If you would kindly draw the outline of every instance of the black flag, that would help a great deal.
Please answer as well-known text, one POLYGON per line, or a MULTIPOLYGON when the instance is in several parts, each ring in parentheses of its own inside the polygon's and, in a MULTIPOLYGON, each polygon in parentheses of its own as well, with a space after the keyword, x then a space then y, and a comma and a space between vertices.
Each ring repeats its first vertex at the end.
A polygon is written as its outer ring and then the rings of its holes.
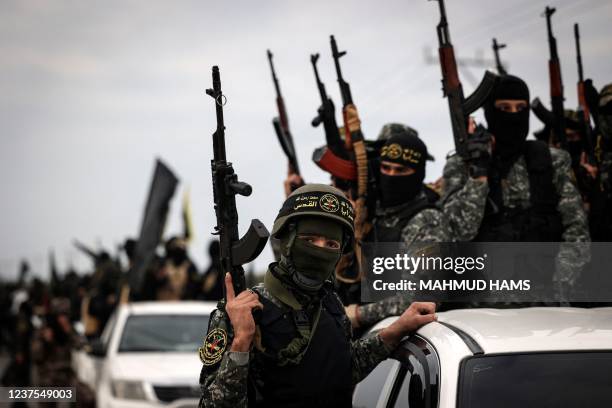
POLYGON ((157 159, 153 179, 149 193, 141 226, 140 234, 136 246, 133 266, 129 273, 129 281, 130 291, 132 295, 137 295, 140 291, 147 268, 153 260, 155 255, 155 251, 161 240, 169 208, 169 203, 174 194, 178 181, 177 177, 171 171, 161 160, 157 159))

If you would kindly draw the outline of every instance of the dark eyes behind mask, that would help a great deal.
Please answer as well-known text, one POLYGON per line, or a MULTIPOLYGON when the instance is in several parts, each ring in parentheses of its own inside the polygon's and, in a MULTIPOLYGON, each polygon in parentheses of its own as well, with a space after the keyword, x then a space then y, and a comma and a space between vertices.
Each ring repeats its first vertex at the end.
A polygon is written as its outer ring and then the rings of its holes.
POLYGON ((321 236, 338 242, 342 248, 344 229, 339 223, 320 217, 305 217, 298 220, 294 234, 288 233, 280 237, 283 254, 281 261, 281 266, 288 270, 295 270, 291 279, 303 290, 318 290, 326 280, 330 278, 340 258, 342 252, 341 248, 335 249, 319 247, 300 237, 306 235, 321 236))
POLYGON ((331 277, 340 258, 341 253, 339 249, 321 248, 303 239, 297 238, 292 246, 291 258, 294 266, 299 275, 294 278, 298 280, 305 278, 305 282, 300 282, 306 286, 321 286, 325 281, 331 277))

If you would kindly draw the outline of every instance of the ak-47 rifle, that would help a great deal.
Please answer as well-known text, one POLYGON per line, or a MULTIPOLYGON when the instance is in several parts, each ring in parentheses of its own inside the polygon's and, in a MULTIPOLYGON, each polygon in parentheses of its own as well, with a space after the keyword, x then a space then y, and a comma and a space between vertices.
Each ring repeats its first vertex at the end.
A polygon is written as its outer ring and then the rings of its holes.
MULTIPOLYGON (((552 115, 553 123, 548 122, 552 127, 556 140, 563 149, 567 149, 567 145, 565 129, 564 97, 563 92, 563 87, 560 64, 557 48, 557 43, 552 31, 551 17, 557 9, 546 6, 544 14, 547 24, 547 33, 550 53, 549 66, 550 94, 551 99, 552 115)), ((539 117, 537 112, 534 109, 534 113, 539 117)))
POLYGON ((493 38, 492 43, 492 47, 496 64, 496 68, 499 75, 506 75, 507 73, 501 61, 499 53, 499 50, 505 48, 507 44, 498 44, 496 38, 493 38))
POLYGON ((348 126, 347 119, 347 113, 346 109, 351 105, 354 105, 350 88, 350 85, 344 80, 339 61, 342 56, 346 55, 347 51, 339 51, 334 36, 331 34, 330 39, 331 48, 338 82, 343 105, 343 116, 345 127, 344 126, 345 134, 345 143, 348 148, 351 148, 353 143, 359 140, 364 140, 360 130, 355 132, 351 132, 348 126), (353 140, 355 138, 358 140, 353 140))
POLYGON ((324 85, 319 76, 317 65, 319 54, 311 54, 311 63, 313 67, 315 78, 321 101, 321 106, 318 111, 318 115, 311 122, 312 126, 316 127, 323 123, 326 137, 326 145, 320 148, 316 149, 313 155, 313 161, 323 170, 328 172, 334 176, 344 180, 356 180, 356 167, 353 161, 349 160, 344 143, 341 139, 335 117, 335 108, 333 102, 328 96, 324 85))
POLYGON ((456 152, 460 157, 467 159, 468 157, 467 145, 468 129, 468 116, 482 106, 485 102, 496 82, 496 75, 488 70, 484 76, 477 88, 469 97, 464 98, 463 90, 458 74, 456 61, 453 47, 451 43, 444 3, 444 0, 437 0, 439 4, 441 17, 437 27, 437 32, 439 43, 439 56, 442 73, 442 78, 443 94, 447 98, 448 102, 456 152))
POLYGON ((282 149, 287 157, 289 164, 289 169, 290 173, 300 175, 293 139, 289 129, 288 117, 285 106, 284 100, 281 93, 279 83, 275 71, 273 63, 273 55, 271 51, 267 49, 267 54, 276 93, 276 101, 278 112, 278 116, 273 119, 273 125, 282 149))
MULTIPOLYGON (((346 55, 347 51, 339 51, 334 36, 330 35, 330 43, 343 106, 342 110, 345 135, 345 146, 348 150, 353 152, 353 158, 356 169, 356 176, 355 180, 351 182, 351 191, 355 204, 355 236, 356 244, 355 249, 359 272, 358 277, 354 281, 360 280, 363 269, 361 266, 361 242, 372 227, 368 220, 368 188, 369 180, 367 152, 364 137, 359 127, 355 130, 351 130, 348 122, 348 109, 355 109, 349 84, 343 77, 339 61, 342 56, 346 55)), ((344 280, 348 282, 351 280, 344 280)))
POLYGON ((577 88, 579 109, 579 113, 581 116, 581 124, 583 128, 583 142, 584 150, 587 154, 587 157, 590 164, 595 164, 595 155, 592 137, 592 132, 590 114, 590 110, 587 102, 585 90, 585 84, 583 72, 583 68, 581 55, 580 40, 579 27, 578 23, 574 23, 574 33, 576 48, 576 56, 578 71, 578 79, 577 88))
POLYGON ((214 234, 219 235, 220 247, 220 264, 223 272, 230 272, 236 295, 247 288, 242 265, 255 259, 265 247, 269 234, 265 226, 257 219, 253 219, 247 232, 243 237, 239 239, 238 228, 238 218, 235 195, 249 196, 252 192, 252 188, 249 184, 239 181, 231 163, 226 161, 225 136, 225 129, 223 115, 223 106, 226 100, 222 92, 219 69, 216 65, 212 69, 213 88, 205 91, 215 100, 217 127, 213 135, 213 145, 214 157, 211 163, 214 200, 214 205, 217 221, 214 234))

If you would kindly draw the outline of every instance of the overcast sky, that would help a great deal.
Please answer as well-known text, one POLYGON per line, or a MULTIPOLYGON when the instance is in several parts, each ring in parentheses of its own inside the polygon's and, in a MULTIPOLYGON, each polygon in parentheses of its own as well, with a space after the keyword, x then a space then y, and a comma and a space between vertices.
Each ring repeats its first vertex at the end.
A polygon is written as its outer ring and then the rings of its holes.
MULTIPOLYGON (((219 65, 227 103, 225 113, 228 156, 242 180, 250 182, 255 190, 250 198, 238 198, 241 232, 252 218, 259 218, 270 228, 283 198, 282 183, 287 166, 270 122, 276 114, 274 96, 265 50, 272 49, 302 170, 307 182, 328 182, 328 177, 309 160, 313 149, 324 142, 323 130, 309 125, 319 103, 308 54, 321 52, 320 73, 337 106, 341 105, 329 48, 329 34, 335 34, 340 48, 349 50, 342 62, 345 78, 350 82, 366 138, 375 138, 382 125, 393 120, 415 126, 437 160, 427 167, 427 181, 439 178, 446 154, 453 148, 446 102, 440 92, 440 66, 425 63, 427 47, 436 56, 438 4, 422 0, 362 1, 106 1, 102 2, 7 0, 0 2, 0 278, 14 277, 20 257, 29 259, 36 273, 48 277, 47 252, 54 248, 61 268, 71 263, 82 269, 90 263, 71 246, 74 237, 93 247, 113 251, 128 236, 137 235, 156 156, 162 158, 182 181, 171 207, 166 237, 181 231, 180 207, 183 188, 190 186, 196 238, 190 251, 201 268, 206 264, 204 253, 214 222, 210 176, 211 134, 215 127, 213 102, 203 91, 211 85, 211 65, 219 65)), ((585 73, 599 88, 612 80, 611 36, 612 2, 600 0, 446 0, 452 39, 459 57, 473 57, 479 52, 489 61, 492 36, 509 46, 501 52, 510 72, 525 78, 533 95, 548 101, 548 52, 544 19, 539 16, 547 3, 559 9, 552 19, 561 57, 567 108, 576 106, 576 71, 572 23, 580 22, 585 73)), ((460 71, 467 93, 475 86, 468 76, 481 78, 484 67, 460 71)), ((254 265, 261 271, 272 259, 267 248, 254 265)), ((540 127, 532 116, 532 131, 540 127)))

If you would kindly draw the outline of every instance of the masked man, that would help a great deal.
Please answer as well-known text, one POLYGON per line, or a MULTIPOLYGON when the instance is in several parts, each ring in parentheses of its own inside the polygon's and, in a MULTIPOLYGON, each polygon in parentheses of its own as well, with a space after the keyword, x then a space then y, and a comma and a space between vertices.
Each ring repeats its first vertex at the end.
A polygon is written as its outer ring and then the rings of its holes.
MULTIPOLYGON (((571 160, 568 152, 547 146, 543 141, 526 141, 529 130, 529 91, 527 85, 518 77, 508 75, 501 77, 485 106, 485 115, 490 135, 485 132, 475 132, 468 141, 470 159, 466 162, 456 155, 449 158, 444 169, 444 190, 442 203, 459 241, 491 241, 556 242, 563 241, 570 243, 590 241, 587 219, 582 207, 581 197, 572 181, 571 160)), ((562 244, 555 263, 555 280, 571 285, 582 267, 590 259, 587 246, 566 245, 562 244)))
POLYGON ((250 406, 281 407, 351 407, 352 387, 363 378, 396 347, 403 336, 434 320, 435 305, 428 303, 416 303, 410 306, 395 323, 371 337, 351 342, 351 326, 330 280, 341 255, 352 248, 354 238, 352 205, 340 191, 330 186, 312 184, 297 189, 286 200, 275 221, 272 234, 280 240, 281 262, 271 264, 262 284, 235 296, 230 277, 226 278, 226 301, 221 301, 211 318, 206 338, 200 352, 203 367, 200 380, 202 391, 200 407, 225 407, 240 408, 250 406), (260 309, 261 316, 255 322, 252 311, 260 309))
MULTIPOLYGON (((434 204, 435 194, 424 184, 426 160, 431 159, 426 147, 416 131, 408 126, 396 123, 385 124, 377 139, 385 141, 380 151, 379 199, 371 231, 365 241, 370 243, 387 242, 414 244, 441 242, 449 242, 453 240, 453 233, 444 213, 434 204)), ((377 302, 359 306, 354 304, 347 307, 347 312, 354 327, 367 327, 386 317, 399 314, 409 306, 411 297, 404 295, 399 295, 377 302)))
POLYGON ((612 84, 608 84, 602 88, 597 101, 597 105, 592 110, 598 126, 596 139, 595 154, 598 164, 599 162, 600 188, 603 199, 595 205, 592 206, 591 211, 594 215, 593 218, 597 221, 591 223, 591 232, 593 230, 594 240, 601 241, 612 241, 612 204, 612 84))

